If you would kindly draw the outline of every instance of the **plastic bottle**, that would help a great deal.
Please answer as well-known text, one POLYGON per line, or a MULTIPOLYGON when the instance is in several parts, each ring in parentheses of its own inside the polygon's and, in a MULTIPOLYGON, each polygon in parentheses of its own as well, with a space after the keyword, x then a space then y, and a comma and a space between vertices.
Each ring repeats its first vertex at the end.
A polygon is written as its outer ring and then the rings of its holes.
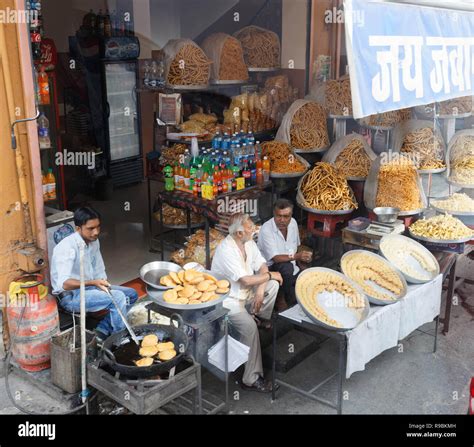
POLYGON ((263 161, 263 174, 264 182, 265 182, 269 181, 270 175, 270 161, 267 156, 264 156, 263 161))
POLYGON ((221 147, 222 138, 219 131, 217 131, 213 139, 212 140, 212 147, 213 149, 217 149, 221 147))
POLYGON ((51 200, 55 200, 56 198, 56 180, 51 168, 49 168, 48 171, 47 178, 46 176, 47 181, 48 199, 51 200))
POLYGON ((253 159, 250 164, 251 180, 251 185, 256 185, 257 183, 257 172, 256 163, 253 159))
POLYGON ((244 176, 245 182, 245 186, 246 188, 251 186, 251 172, 248 163, 247 159, 244 159, 242 173, 243 178, 244 176))
POLYGON ((41 66, 38 75, 38 81, 39 99, 41 105, 50 105, 50 98, 49 79, 44 67, 45 66, 41 66))
POLYGON ((263 167, 263 162, 261 158, 259 157, 257 157, 256 162, 256 180, 257 184, 261 184, 264 182, 263 167))
POLYGON ((190 176, 189 174, 190 179, 189 186, 189 191, 192 193, 194 193, 194 186, 196 179, 196 175, 197 169, 192 165, 190 169, 189 170, 190 176))
POLYGON ((47 176, 42 170, 42 181, 43 195, 43 199, 44 201, 48 201, 49 200, 48 181, 47 176))
POLYGON ((51 143, 49 131, 49 121, 46 117, 42 111, 38 119, 38 131, 39 143, 40 149, 47 149, 51 147, 51 143))

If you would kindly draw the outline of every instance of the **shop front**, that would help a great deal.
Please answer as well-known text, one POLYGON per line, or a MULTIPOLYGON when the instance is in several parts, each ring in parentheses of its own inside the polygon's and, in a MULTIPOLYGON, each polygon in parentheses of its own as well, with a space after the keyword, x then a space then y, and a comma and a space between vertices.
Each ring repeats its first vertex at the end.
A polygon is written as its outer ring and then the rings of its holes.
MULTIPOLYGON (((21 209, 13 211, 1 242, 15 260, 18 255, 11 241, 22 240, 23 257, 2 278, 4 289, 16 295, 32 294, 32 278, 48 287, 52 324, 43 330, 47 348, 36 364, 20 362, 19 333, 13 336, 10 364, 31 374, 51 368, 50 387, 79 395, 89 410, 92 395, 135 414, 147 414, 166 408, 173 412, 217 413, 234 410, 228 394, 235 376, 242 392, 266 393, 276 403, 296 393, 309 401, 314 411, 343 413, 347 382, 418 331, 431 335, 424 347, 437 353, 440 336, 449 337, 452 312, 458 312, 457 300, 472 301, 472 242, 474 238, 474 158, 472 48, 473 12, 460 1, 456 9, 398 2, 276 0, 82 1, 37 0, 29 2, 0 2, 8 8, 27 11, 27 23, 1 24, 0 37, 3 76, 6 93, 3 105, 10 120, 2 124, 17 140, 17 148, 4 138, 6 194, 4 206, 16 200, 21 209), (292 382, 290 370, 329 345, 336 360, 327 375, 304 379, 306 384, 292 382), (284 344, 297 345, 297 350, 282 354, 284 344), (205 378, 217 379, 219 393, 205 378), (319 393, 330 382, 332 393, 319 393), (61 374, 70 364, 74 375, 61 374), (67 354, 61 341, 73 347, 67 354), (17 38, 17 53, 10 43, 17 38)), ((3 311, 4 339, 23 318, 41 318, 35 314, 7 312, 8 304, 3 311)))

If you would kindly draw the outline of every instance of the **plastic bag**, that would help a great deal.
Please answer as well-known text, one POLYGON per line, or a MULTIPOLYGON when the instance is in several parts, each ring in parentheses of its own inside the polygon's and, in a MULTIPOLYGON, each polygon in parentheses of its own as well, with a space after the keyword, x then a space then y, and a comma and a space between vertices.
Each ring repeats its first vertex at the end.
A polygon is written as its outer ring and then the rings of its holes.
POLYGON ((415 214, 427 207, 427 200, 422 187, 421 179, 413 162, 405 155, 392 152, 383 152, 372 164, 369 174, 365 183, 364 192, 364 202, 366 207, 371 210, 379 206, 386 207, 395 207, 401 210, 401 215, 408 215, 415 214))
MULTIPOLYGON (((362 145, 364 151, 367 155, 371 163, 378 157, 373 151, 365 138, 361 135, 353 132, 352 134, 344 136, 335 141, 328 151, 323 155, 322 161, 335 164, 338 157, 353 141, 359 141, 362 145)), ((361 175, 354 171, 356 167, 360 169, 362 167, 362 163, 359 164, 353 163, 349 170, 339 169, 344 176, 349 180, 356 180, 365 179, 369 173, 368 169, 366 175, 361 175)))
POLYGON ((170 85, 207 85, 209 82, 212 62, 209 60, 204 52, 196 43, 189 39, 171 39, 163 48, 165 64, 165 78, 170 85), (182 58, 181 60, 175 60, 179 52, 186 46, 193 47, 191 59, 182 58), (172 69, 178 67, 176 72, 172 69))
POLYGON ((329 137, 327 129, 327 123, 324 108, 319 104, 313 101, 299 99, 293 102, 284 116, 275 138, 277 140, 284 141, 294 148, 299 149, 322 149, 329 146, 329 137), (294 119, 297 112, 305 106, 310 104, 315 106, 318 116, 314 116, 313 119, 297 124, 294 119), (305 147, 297 147, 298 142, 292 137, 292 125, 298 128, 298 132, 304 135, 305 147))
POLYGON ((201 46, 207 56, 213 63, 211 70, 211 78, 216 81, 226 80, 229 81, 246 81, 248 78, 248 71, 244 59, 243 51, 239 40, 225 33, 216 33, 209 36, 202 42, 201 46))
POLYGON ((248 67, 255 68, 276 68, 280 67, 280 40, 277 34, 269 30, 252 25, 243 28, 233 34, 241 43, 244 54, 245 61, 248 67))
POLYGON ((446 145, 439 127, 432 121, 422 120, 409 120, 396 126, 393 132, 393 151, 405 153, 413 157, 415 164, 419 170, 441 169, 445 167, 444 161, 445 159, 446 145), (407 140, 407 136, 411 136, 411 143, 407 140), (418 143, 414 142, 418 139, 418 143))
POLYGON ((467 129, 456 132, 449 143, 446 160, 447 160, 447 175, 448 181, 465 188, 474 188, 474 129, 467 129))

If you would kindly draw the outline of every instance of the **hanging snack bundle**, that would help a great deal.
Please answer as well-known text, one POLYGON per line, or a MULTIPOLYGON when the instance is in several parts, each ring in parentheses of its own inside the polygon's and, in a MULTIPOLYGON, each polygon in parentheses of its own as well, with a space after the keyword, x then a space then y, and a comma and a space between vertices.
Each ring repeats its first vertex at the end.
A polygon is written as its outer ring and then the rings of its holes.
POLYGON ((470 188, 474 188, 474 130, 468 129, 457 132, 452 138, 449 144, 447 157, 448 163, 448 180, 464 187, 470 188))
POLYGON ((440 130, 430 121, 418 120, 409 120, 409 121, 399 124, 394 131, 393 146, 394 150, 407 154, 410 156, 419 170, 429 170, 445 168, 445 144, 440 130))
POLYGON ((244 54, 244 58, 246 63, 249 68, 276 68, 280 67, 280 41, 277 34, 269 30, 255 26, 247 26, 234 34, 234 37, 240 41, 244 54))
POLYGON ((165 56, 166 78, 168 84, 172 86, 200 86, 209 84, 212 61, 210 61, 202 49, 196 43, 189 39, 172 39, 167 43, 163 49, 165 56))
POLYGON ((339 116, 352 116, 353 112, 352 105, 351 88, 349 76, 338 80, 328 80, 325 84, 325 101, 327 110, 330 115, 339 116))
POLYGON ((355 133, 350 134, 338 139, 324 155, 322 161, 332 163, 341 174, 346 178, 350 180, 355 179, 364 179, 368 176, 371 165, 377 156, 372 150, 363 136, 355 133))
POLYGON ((248 70, 244 60, 242 47, 238 39, 224 33, 216 33, 207 37, 203 42, 201 46, 209 59, 213 62, 211 72, 211 78, 215 81, 246 81, 248 78, 248 70))
POLYGON ((378 127, 387 128, 391 128, 400 123, 409 120, 411 116, 411 109, 401 109, 399 110, 391 111, 373 115, 361 119, 360 123, 365 126, 378 127))

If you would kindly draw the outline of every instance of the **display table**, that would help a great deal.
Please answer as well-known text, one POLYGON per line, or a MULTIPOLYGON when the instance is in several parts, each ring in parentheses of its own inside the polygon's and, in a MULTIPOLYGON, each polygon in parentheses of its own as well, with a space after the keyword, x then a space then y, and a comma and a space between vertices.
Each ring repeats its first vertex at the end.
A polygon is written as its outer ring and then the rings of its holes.
POLYGON ((311 319, 305 314, 299 304, 279 314, 274 325, 274 340, 273 373, 274 381, 282 386, 289 388, 309 398, 327 405, 337 410, 338 414, 342 414, 342 386, 344 378, 348 379, 355 372, 364 370, 366 364, 383 352, 396 346, 412 332, 418 330, 434 337, 434 353, 437 348, 437 339, 443 278, 441 274, 429 283, 418 285, 409 285, 407 294, 403 299, 396 303, 384 306, 371 305, 369 315, 366 320, 350 331, 341 332, 327 330, 313 323, 311 319), (304 328, 307 332, 338 340, 339 344, 339 360, 338 371, 314 387, 309 391, 305 391, 276 378, 275 366, 276 362, 276 325, 280 318, 296 326, 304 328), (314 395, 315 391, 335 376, 338 376, 337 404, 319 398, 314 395), (429 334, 417 328, 431 321, 435 321, 435 334, 429 334))
MULTIPOLYGON (((208 200, 194 196, 190 193, 178 190, 158 192, 155 198, 160 216, 159 226, 160 231, 157 237, 160 244, 161 260, 163 261, 164 257, 163 220, 163 204, 165 203, 175 208, 178 208, 186 211, 187 219, 187 226, 188 234, 191 234, 191 226, 190 213, 193 212, 202 216, 205 222, 206 244, 206 268, 210 270, 210 241, 209 234, 210 222, 218 223, 222 221, 224 227, 226 221, 231 214, 240 211, 246 212, 245 205, 249 200, 256 200, 263 195, 266 190, 271 189, 272 209, 273 207, 273 183, 269 181, 259 185, 255 185, 242 190, 225 193, 220 195, 213 200, 208 200)), ((162 175, 153 175, 148 177, 149 216, 150 230, 152 226, 151 207, 151 202, 152 198, 151 194, 150 181, 162 182, 162 175)), ((152 243, 155 238, 151 232, 152 243)))

